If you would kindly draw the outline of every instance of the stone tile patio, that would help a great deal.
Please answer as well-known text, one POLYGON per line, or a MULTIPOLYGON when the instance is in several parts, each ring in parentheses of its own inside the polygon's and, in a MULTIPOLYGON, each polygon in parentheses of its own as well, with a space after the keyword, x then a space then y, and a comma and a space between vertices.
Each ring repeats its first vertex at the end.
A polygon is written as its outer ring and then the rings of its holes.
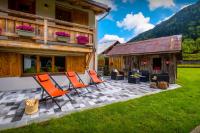
MULTIPOLYGON (((29 90, 16 91, 0 92, 0 130, 4 129, 9 128, 17 127, 29 124, 35 122, 44 121, 53 118, 61 117, 61 116, 77 111, 95 107, 102 106, 119 101, 123 101, 140 97, 146 95, 157 93, 164 91, 164 90, 150 88, 149 83, 133 84, 129 84, 126 80, 122 81, 116 81, 108 79, 104 86, 102 83, 97 89, 95 86, 90 86, 89 89, 92 93, 87 93, 86 89, 79 90, 83 95, 79 97, 72 92, 71 97, 73 100, 71 103, 66 96, 64 96, 56 99, 60 105, 63 105, 61 110, 50 100, 40 103, 39 110, 36 114, 30 115, 26 115, 24 112, 24 100, 28 98, 35 98, 33 97, 40 98, 41 96, 41 89, 29 90)), ((170 86, 167 90, 175 89, 181 87, 176 84, 170 84, 170 86)))

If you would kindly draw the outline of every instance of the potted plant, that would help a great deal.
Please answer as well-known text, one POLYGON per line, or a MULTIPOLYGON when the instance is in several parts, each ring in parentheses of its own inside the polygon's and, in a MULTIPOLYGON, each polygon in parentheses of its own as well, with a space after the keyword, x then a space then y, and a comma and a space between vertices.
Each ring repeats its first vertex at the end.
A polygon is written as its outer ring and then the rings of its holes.
POLYGON ((31 37, 35 36, 34 28, 32 26, 26 25, 20 25, 16 27, 16 31, 18 35, 22 36, 31 37))
POLYGON ((135 73, 131 75, 130 76, 128 79, 128 83, 133 83, 137 84, 140 83, 140 79, 141 75, 137 73, 135 73))
POLYGON ((79 44, 83 44, 84 45, 88 43, 89 43, 89 38, 85 36, 80 35, 78 36, 77 37, 77 43, 79 44))
POLYGON ((57 32, 55 33, 58 41, 63 42, 69 42, 70 40, 70 34, 65 32, 57 32))

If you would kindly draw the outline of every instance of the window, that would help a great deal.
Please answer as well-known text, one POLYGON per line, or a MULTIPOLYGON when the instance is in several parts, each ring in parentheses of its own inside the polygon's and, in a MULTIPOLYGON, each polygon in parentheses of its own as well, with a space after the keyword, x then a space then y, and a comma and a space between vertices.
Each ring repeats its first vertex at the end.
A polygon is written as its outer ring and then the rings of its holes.
POLYGON ((65 57, 61 57, 57 56, 55 58, 55 65, 54 72, 65 72, 65 57))
POLYGON ((14 10, 21 11, 27 13, 35 14, 35 0, 8 0, 8 8, 14 10))
POLYGON ((52 57, 44 57, 46 56, 42 57, 41 55, 40 60, 40 72, 52 72, 52 57))
POLYGON ((81 72, 81 73, 85 72, 86 64, 86 57, 84 56, 67 56, 69 57, 61 56, 48 56, 30 55, 23 55, 23 73, 26 74, 31 74, 47 72, 64 72, 68 70, 74 71, 77 72, 81 72))
POLYGON ((36 56, 26 55, 24 55, 23 58, 24 63, 23 64, 23 72, 26 73, 36 73, 36 56))
POLYGON ((63 20, 64 21, 71 22, 72 19, 71 16, 72 15, 70 10, 64 8, 57 5, 56 6, 56 11, 55 16, 56 14, 56 19, 63 20))
POLYGON ((161 58, 153 58, 153 70, 160 71, 161 70, 161 66, 162 62, 161 64, 161 58))

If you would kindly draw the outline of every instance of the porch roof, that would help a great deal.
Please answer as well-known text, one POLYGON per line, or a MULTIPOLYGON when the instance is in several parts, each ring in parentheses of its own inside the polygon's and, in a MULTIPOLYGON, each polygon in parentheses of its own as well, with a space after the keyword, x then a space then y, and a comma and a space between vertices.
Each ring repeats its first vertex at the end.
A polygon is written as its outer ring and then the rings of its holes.
POLYGON ((58 0, 61 1, 66 1, 73 5, 76 5, 81 6, 86 9, 90 9, 94 11, 96 14, 100 14, 105 12, 109 12, 111 8, 104 4, 96 1, 94 0, 58 0))
POLYGON ((114 46, 107 54, 108 56, 119 55, 135 55, 148 54, 165 53, 174 53, 179 52, 181 51, 181 47, 182 37, 181 35, 173 35, 175 36, 170 36, 166 37, 156 38, 142 41, 126 43, 124 44, 114 46))

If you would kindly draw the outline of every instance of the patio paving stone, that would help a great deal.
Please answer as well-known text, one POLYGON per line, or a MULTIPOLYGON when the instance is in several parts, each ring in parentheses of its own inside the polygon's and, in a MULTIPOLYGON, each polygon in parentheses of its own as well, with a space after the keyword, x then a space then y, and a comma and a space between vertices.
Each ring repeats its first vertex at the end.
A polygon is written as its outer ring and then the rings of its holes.
MULTIPOLYGON (((35 98, 33 97, 40 98, 41 96, 41 90, 40 88, 32 90, 10 91, 0 92, 0 130, 8 128, 23 126, 30 123, 35 122, 44 121, 53 118, 61 117, 61 116, 77 111, 89 108, 95 108, 93 107, 103 106, 115 102, 122 101, 139 97, 164 91, 164 90, 150 88, 149 83, 133 84, 127 83, 127 80, 116 81, 107 79, 106 85, 98 85, 98 89, 94 86, 90 86, 89 89, 92 93, 88 93, 85 89, 80 90, 82 95, 80 97, 72 93, 71 94, 72 102, 69 102, 69 100, 66 96, 60 97, 56 99, 59 104, 63 105, 61 110, 50 100, 46 101, 40 103, 39 110, 38 112, 32 115, 26 115, 24 112, 25 105, 24 104, 24 100, 28 98, 35 98)), ((175 84, 170 84, 170 87, 166 90, 171 90, 180 87, 179 85, 175 84)))

